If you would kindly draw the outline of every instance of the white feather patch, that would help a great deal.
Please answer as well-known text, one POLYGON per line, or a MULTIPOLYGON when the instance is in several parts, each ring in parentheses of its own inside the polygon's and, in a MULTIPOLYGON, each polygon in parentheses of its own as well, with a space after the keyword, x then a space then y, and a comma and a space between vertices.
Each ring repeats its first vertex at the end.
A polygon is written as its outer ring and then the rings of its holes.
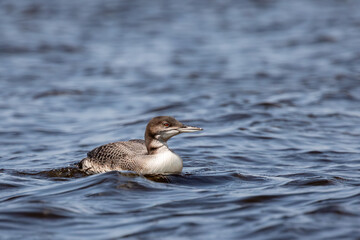
POLYGON ((165 151, 155 155, 152 155, 152 158, 147 161, 146 168, 146 174, 160 174, 181 173, 183 167, 183 163, 181 157, 169 150, 170 151, 165 151))

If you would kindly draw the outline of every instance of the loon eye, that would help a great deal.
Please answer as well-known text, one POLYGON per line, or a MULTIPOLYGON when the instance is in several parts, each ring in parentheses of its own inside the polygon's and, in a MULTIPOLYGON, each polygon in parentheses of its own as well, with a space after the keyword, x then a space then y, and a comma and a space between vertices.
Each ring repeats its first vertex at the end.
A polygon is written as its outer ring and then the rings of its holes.
POLYGON ((170 125, 170 124, 166 122, 162 124, 164 125, 162 126, 169 127, 170 125))

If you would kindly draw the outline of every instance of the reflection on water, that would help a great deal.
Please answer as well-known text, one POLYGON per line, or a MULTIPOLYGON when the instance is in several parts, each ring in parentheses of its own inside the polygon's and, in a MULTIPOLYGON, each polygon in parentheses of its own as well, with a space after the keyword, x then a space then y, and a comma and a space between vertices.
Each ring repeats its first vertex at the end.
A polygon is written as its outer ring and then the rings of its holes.
POLYGON ((359 65, 360 61, 360 28, 359 1, 284 1, 141 1, 85 1, 5 0, 0 2, 0 119, 0 228, 4 239, 30 238, 35 239, 115 239, 119 238, 142 239, 237 239, 241 238, 252 239, 358 239, 360 235, 359 224, 360 149, 359 145, 360 105, 359 65), (182 121, 205 129, 201 134, 174 137, 168 143, 185 161, 182 175, 158 176, 142 176, 129 172, 112 172, 89 176, 77 170, 74 164, 83 158, 89 150, 104 143, 142 137, 148 120, 157 115, 171 115, 182 121))

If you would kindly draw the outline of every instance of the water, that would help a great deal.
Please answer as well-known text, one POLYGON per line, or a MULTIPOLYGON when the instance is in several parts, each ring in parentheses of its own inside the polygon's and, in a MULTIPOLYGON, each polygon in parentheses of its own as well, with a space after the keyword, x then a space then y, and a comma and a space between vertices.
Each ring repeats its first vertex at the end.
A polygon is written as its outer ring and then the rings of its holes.
POLYGON ((0 4, 0 221, 1 239, 119 239, 360 239, 360 234, 360 70, 360 1, 286 1, 160 1, 90 1, 2 0, 0 4), (182 175, 143 177, 130 172, 116 172, 87 176, 76 170, 74 164, 83 158, 89 150, 104 143, 142 137, 148 120, 156 115, 171 115, 188 124, 204 128, 204 132, 177 136, 169 141, 169 146, 184 159, 184 169, 182 175))

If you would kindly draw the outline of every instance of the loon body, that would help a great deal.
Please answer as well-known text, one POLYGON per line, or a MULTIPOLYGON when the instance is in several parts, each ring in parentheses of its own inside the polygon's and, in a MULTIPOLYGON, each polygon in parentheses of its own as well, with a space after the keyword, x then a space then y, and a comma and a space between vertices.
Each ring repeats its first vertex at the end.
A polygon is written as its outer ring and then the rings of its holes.
POLYGON ((176 120, 175 118, 167 116, 159 116, 150 120, 146 128, 145 135, 145 140, 137 139, 133 140, 116 142, 103 145, 94 149, 88 153, 86 158, 82 159, 78 165, 80 170, 84 171, 91 174, 96 173, 101 173, 116 170, 121 171, 123 170, 134 171, 140 174, 170 174, 181 173, 183 166, 182 158, 168 148, 167 141, 172 137, 181 133, 201 131, 201 128, 187 126, 176 120))

